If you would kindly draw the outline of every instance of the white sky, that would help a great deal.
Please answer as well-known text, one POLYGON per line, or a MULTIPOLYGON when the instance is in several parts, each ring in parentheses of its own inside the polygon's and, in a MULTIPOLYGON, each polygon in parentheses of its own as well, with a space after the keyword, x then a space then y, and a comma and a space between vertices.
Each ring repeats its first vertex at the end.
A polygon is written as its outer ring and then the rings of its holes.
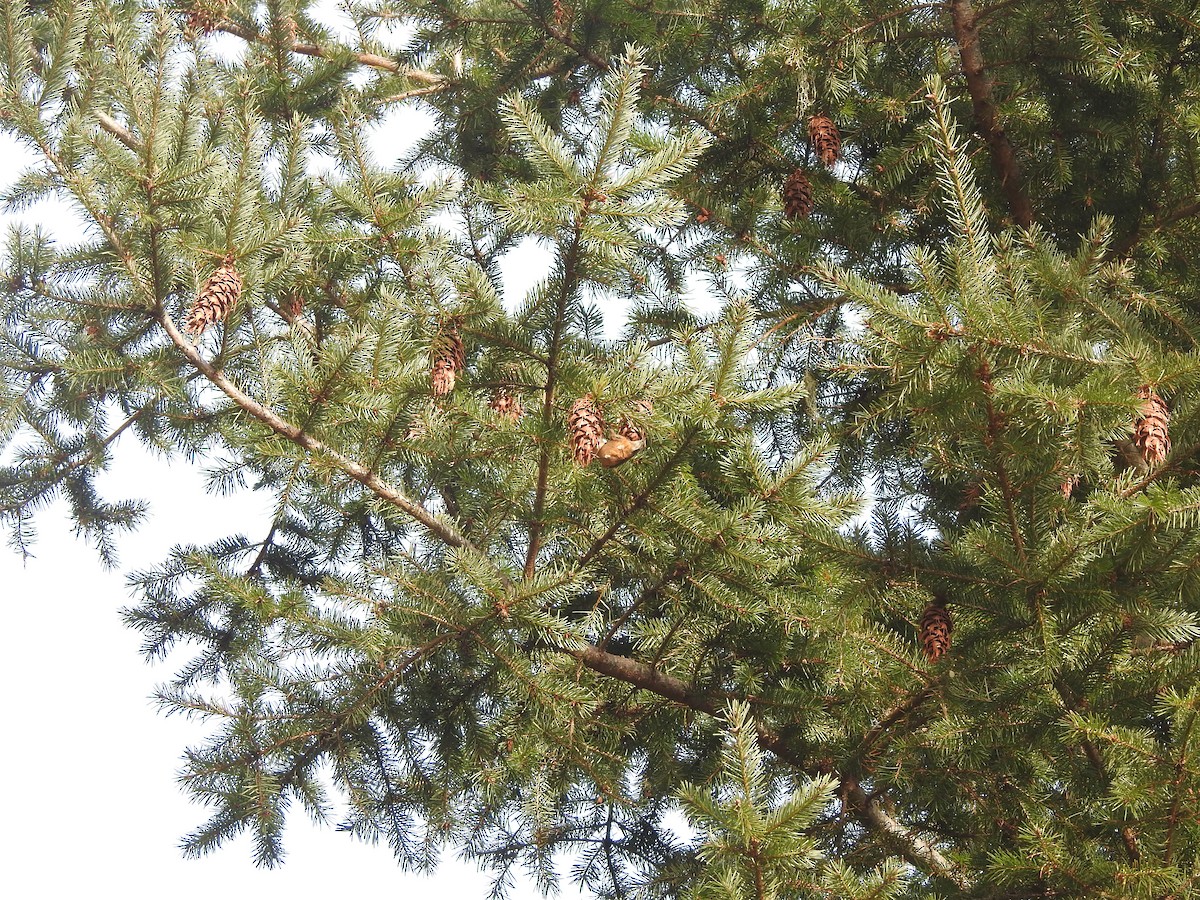
MULTIPOLYGON (((287 862, 275 870, 255 869, 248 835, 197 861, 182 858, 177 841, 207 818, 206 809, 191 804, 175 781, 184 747, 198 742, 203 727, 178 717, 164 717, 149 698, 157 684, 172 675, 170 663, 152 667, 137 653, 141 637, 120 622, 118 611, 133 600, 122 573, 157 564, 175 542, 202 542, 236 531, 256 534, 265 530, 271 498, 249 492, 229 498, 206 495, 199 471, 181 461, 170 468, 129 440, 122 442, 112 467, 100 480, 107 496, 149 498, 152 514, 143 529, 121 541, 121 571, 102 570, 93 552, 73 536, 61 501, 39 513, 36 557, 26 563, 6 548, 0 550, 0 577, 6 617, 0 637, 0 683, 5 685, 4 739, 0 741, 0 769, 7 777, 5 816, 0 817, 4 894, 41 898, 80 897, 109 885, 130 900, 167 896, 177 900, 260 895, 315 900, 361 893, 474 898, 486 896, 490 881, 470 864, 447 858, 434 878, 401 872, 385 845, 368 846, 330 828, 313 826, 299 809, 291 816, 285 839, 287 862)), ((540 896, 529 882, 511 894, 518 900, 540 896)))

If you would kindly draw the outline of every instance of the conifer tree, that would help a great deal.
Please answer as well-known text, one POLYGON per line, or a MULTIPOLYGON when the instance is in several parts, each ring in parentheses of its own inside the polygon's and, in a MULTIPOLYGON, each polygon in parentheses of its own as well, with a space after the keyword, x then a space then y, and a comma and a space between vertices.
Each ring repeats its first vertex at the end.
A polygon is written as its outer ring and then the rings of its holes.
POLYGON ((0 0, 0 125, 39 155, 6 196, 10 208, 65 196, 88 224, 77 244, 40 228, 11 228, 1 257, 0 511, 18 553, 34 543, 37 510, 62 495, 79 530, 114 565, 119 531, 138 527, 143 501, 100 496, 94 478, 130 440, 206 469, 213 491, 255 486, 276 498, 269 530, 176 549, 158 568, 130 575, 138 598, 125 614, 150 656, 191 655, 158 699, 209 724, 210 739, 186 752, 183 786, 212 813, 184 842, 193 855, 250 831, 259 864, 281 862, 288 815, 327 820, 418 868, 452 846, 494 870, 500 892, 515 866, 603 897, 1190 897, 1200 890, 1200 481, 1200 278, 1200 23, 1184 0, 1013 2, 499 0, 347 2, 341 27, 324 7, 279 0, 0 0), (530 239, 550 254, 550 271, 523 296, 506 295, 499 263, 530 239), (410 152, 373 145, 397 110, 414 108, 434 124, 410 152), (603 311, 629 307, 621 340, 603 339, 603 311), (699 290, 720 308, 701 316, 688 303, 699 290))

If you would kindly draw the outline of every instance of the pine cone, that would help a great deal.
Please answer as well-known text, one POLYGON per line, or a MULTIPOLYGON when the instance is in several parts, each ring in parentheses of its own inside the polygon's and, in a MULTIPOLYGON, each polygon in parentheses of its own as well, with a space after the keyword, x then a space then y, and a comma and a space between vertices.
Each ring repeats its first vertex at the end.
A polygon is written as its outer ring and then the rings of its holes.
POLYGON ((809 138, 818 157, 824 165, 831 166, 837 161, 840 155, 841 143, 840 133, 836 125, 828 116, 818 115, 811 118, 809 122, 809 138))
POLYGON ((1074 490, 1078 485, 1080 481, 1080 476, 1076 474, 1070 474, 1062 480, 1060 487, 1060 491, 1065 499, 1070 499, 1074 490))
POLYGON ((185 29, 189 36, 194 36, 198 34, 209 34, 215 31, 228 14, 228 0, 197 0, 184 10, 185 20, 185 29))
POLYGON ((644 422, 653 415, 653 403, 648 400, 636 400, 632 405, 637 420, 626 417, 622 417, 618 430, 619 435, 635 443, 640 442, 644 445, 647 438, 647 433, 644 422))
POLYGON ((783 187, 784 216, 791 221, 800 218, 808 218, 814 208, 812 186, 802 169, 797 168, 786 180, 783 187))
POLYGON ((928 659, 932 662, 936 662, 948 652, 951 642, 952 621, 950 615, 940 601, 934 601, 925 607, 919 625, 919 640, 928 659))
POLYGON ((431 349, 431 385, 434 396, 444 396, 453 390, 458 374, 462 372, 465 366, 465 349, 459 331, 457 319, 450 319, 442 322, 434 339, 431 349))
POLYGON ((1141 407, 1141 416, 1134 422, 1134 443, 1148 466, 1155 466, 1164 462, 1171 451, 1171 442, 1168 430, 1170 411, 1162 399, 1148 385, 1140 388, 1137 395, 1144 401, 1141 407))
POLYGON ((489 403, 489 407, 500 416, 514 422, 518 421, 523 416, 523 407, 519 399, 506 387, 501 387, 494 392, 489 403))
POLYGON ((574 460, 581 466, 586 466, 596 457, 598 449, 605 443, 603 435, 604 429, 603 420, 591 394, 573 402, 568 415, 567 423, 570 434, 570 443, 574 460))
POLYGON ((234 264, 233 254, 227 254, 224 258, 222 264, 208 277, 197 296, 188 314, 185 326, 188 333, 198 337, 210 325, 224 320, 240 298, 243 290, 243 281, 234 264))

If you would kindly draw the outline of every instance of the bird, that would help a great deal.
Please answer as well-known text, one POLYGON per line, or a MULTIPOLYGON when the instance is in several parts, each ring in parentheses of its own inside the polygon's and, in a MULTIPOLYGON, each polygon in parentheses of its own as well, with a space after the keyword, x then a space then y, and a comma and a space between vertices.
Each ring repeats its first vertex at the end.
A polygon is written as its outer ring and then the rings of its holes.
POLYGON ((614 434, 597 450, 597 456, 603 467, 610 468, 620 465, 625 462, 635 454, 646 447, 646 439, 633 440, 621 435, 614 434))

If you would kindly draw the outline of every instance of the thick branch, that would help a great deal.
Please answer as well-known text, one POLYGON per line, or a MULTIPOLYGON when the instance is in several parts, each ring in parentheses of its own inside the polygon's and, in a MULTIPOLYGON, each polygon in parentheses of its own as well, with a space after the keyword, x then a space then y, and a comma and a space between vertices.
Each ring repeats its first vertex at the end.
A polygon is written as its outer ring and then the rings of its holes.
POLYGON ((206 361, 178 329, 167 314, 160 309, 157 318, 171 340, 189 362, 241 409, 269 427, 275 432, 310 452, 323 456, 352 478, 362 484, 379 497, 408 514, 449 546, 470 549, 476 549, 450 525, 436 518, 426 509, 359 463, 337 452, 296 425, 287 421, 243 392, 222 373, 206 361))
MULTIPOLYGON (((395 60, 369 53, 350 51, 350 55, 354 60, 363 65, 401 75, 414 81, 444 89, 451 82, 444 76, 423 70, 407 68, 395 60)), ((293 43, 286 49, 296 53, 316 58, 328 59, 338 55, 334 51, 312 44, 293 43)), ((216 26, 216 30, 238 37, 250 43, 261 42, 262 38, 232 22, 225 21, 216 26)))
POLYGON ((95 115, 102 129, 111 134, 132 151, 141 154, 143 147, 142 143, 127 129, 115 119, 102 111, 96 111, 95 115))
POLYGON ((993 163, 1007 198, 1013 219, 1021 228, 1030 228, 1034 222, 1033 210, 1024 186, 1024 181, 1011 144, 1000 122, 993 96, 993 83, 986 71, 980 44, 977 17, 969 0, 952 0, 950 7, 955 38, 958 46, 962 68, 972 100, 976 125, 989 145, 993 163))
MULTIPOLYGON (((630 658, 609 653, 595 646, 589 645, 569 652, 585 666, 600 674, 615 678, 694 710, 715 716, 719 714, 725 702, 735 696, 731 694, 699 691, 680 679, 663 673, 646 664, 630 658)), ((840 776, 842 792, 863 824, 899 847, 905 857, 920 868, 950 880, 962 890, 969 889, 970 883, 965 874, 929 841, 911 832, 864 791, 858 781, 848 776, 840 776)), ((819 772, 776 733, 760 725, 758 729, 758 741, 761 746, 784 761, 814 776, 819 772)))

